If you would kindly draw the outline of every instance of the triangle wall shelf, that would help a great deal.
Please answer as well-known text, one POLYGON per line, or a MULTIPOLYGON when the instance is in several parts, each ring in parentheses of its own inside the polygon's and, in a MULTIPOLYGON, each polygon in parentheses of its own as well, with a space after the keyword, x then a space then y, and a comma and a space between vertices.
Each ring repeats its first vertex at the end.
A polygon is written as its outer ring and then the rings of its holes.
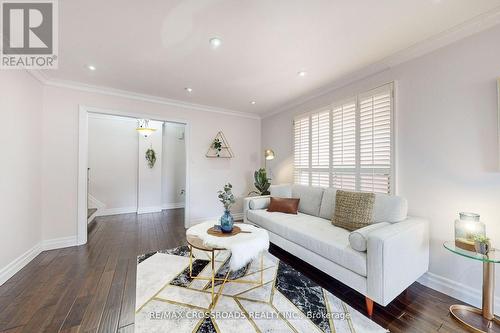
POLYGON ((208 158, 230 158, 234 157, 234 155, 229 145, 229 144, 222 131, 219 131, 213 140, 206 154, 207 159, 208 158))

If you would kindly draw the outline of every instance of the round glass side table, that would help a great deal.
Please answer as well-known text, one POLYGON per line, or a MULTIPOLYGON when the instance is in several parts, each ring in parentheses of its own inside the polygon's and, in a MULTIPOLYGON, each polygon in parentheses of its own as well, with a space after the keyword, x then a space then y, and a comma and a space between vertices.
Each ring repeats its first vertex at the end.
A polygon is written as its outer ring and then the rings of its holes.
POLYGON ((500 251, 492 249, 485 255, 462 249, 456 246, 454 241, 448 241, 443 244, 446 249, 454 253, 470 259, 481 261, 483 264, 483 279, 482 302, 482 309, 464 305, 450 305, 450 314, 463 325, 473 332, 489 333, 492 332, 500 332, 500 319, 494 315, 494 304, 495 264, 500 262, 500 251))

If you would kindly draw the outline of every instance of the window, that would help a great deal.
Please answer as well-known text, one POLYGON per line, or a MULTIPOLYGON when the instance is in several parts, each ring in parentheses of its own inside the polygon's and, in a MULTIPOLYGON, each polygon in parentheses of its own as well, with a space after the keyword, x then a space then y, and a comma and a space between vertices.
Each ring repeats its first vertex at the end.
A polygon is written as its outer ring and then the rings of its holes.
POLYGON ((330 108, 297 117, 294 122, 294 182, 299 184, 382 193, 393 193, 392 179, 393 167, 393 84, 391 83, 355 97, 338 104, 333 104, 330 108))

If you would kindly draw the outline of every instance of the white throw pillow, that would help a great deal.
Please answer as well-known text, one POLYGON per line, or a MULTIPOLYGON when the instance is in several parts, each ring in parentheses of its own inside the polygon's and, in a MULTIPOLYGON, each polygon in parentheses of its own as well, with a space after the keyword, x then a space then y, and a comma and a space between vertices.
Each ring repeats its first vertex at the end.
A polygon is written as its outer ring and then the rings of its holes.
POLYGON ((300 198, 299 208, 299 212, 315 216, 319 216, 320 207, 324 190, 324 188, 314 186, 296 185, 292 185, 292 198, 300 198))
POLYGON ((292 186, 289 184, 283 184, 281 185, 271 185, 269 189, 272 197, 287 198, 291 198, 292 196, 292 186))
POLYGON ((266 209, 269 205, 270 201, 270 197, 255 197, 257 198, 252 198, 249 203, 249 208, 253 210, 266 209))
POLYGON ((335 212, 336 194, 337 189, 335 188, 326 188, 324 191, 321 203, 321 205, 319 213, 319 217, 330 220, 331 221, 335 212))
POLYGON ((380 223, 375 223, 351 232, 349 235, 349 241, 351 248, 357 251, 364 252, 367 250, 367 243, 368 235, 375 230, 379 229, 391 224, 385 221, 380 223))

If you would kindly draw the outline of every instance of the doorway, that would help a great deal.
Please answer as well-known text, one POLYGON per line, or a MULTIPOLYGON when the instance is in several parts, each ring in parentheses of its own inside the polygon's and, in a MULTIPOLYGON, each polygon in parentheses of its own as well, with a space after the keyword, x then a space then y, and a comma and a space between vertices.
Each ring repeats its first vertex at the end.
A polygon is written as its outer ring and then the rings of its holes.
POLYGON ((181 120, 164 119, 160 117, 80 106, 78 216, 78 244, 84 244, 87 240, 87 227, 94 217, 130 213, 140 214, 157 213, 166 210, 183 210, 184 226, 188 226, 189 218, 189 197, 188 184, 189 174, 187 162, 188 123, 181 120), (146 124, 146 131, 137 131, 146 124))

